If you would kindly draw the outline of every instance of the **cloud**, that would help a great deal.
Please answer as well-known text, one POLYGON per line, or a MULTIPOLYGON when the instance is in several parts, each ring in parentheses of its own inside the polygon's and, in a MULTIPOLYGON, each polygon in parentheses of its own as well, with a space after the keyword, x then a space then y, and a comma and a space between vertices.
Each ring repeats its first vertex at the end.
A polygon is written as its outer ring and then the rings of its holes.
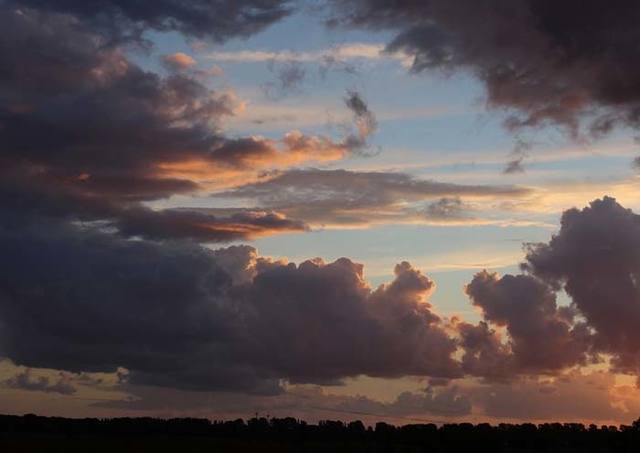
MULTIPOLYGON (((199 213, 150 211, 143 203, 237 184, 259 179, 260 172, 311 162, 322 162, 341 159, 353 151, 349 141, 291 131, 278 140, 255 136, 226 137, 220 129, 221 120, 234 114, 240 104, 232 92, 211 90, 202 83, 193 59, 185 54, 173 54, 165 59, 168 64, 185 69, 163 76, 144 70, 128 59, 123 49, 98 27, 91 29, 92 12, 76 2, 66 2, 61 8, 80 15, 85 21, 53 10, 53 6, 43 5, 41 10, 13 8, 11 2, 0 7, 0 24, 4 31, 0 39, 0 56, 5 63, 0 79, 2 90, 0 94, 0 152, 3 199, 17 198, 25 203, 11 203, 18 212, 63 217, 71 220, 104 221, 128 234, 157 239, 184 238, 213 242, 256 237, 279 231, 302 231, 305 227, 301 221, 285 219, 280 213, 258 209, 244 211, 229 219, 215 218, 199 213), (33 51, 25 53, 21 49, 27 47, 33 51)), ((114 8, 129 7, 107 2, 105 16, 94 16, 117 21, 114 8)), ((147 23, 140 15, 139 24, 147 23)), ((141 5, 139 14, 147 13, 141 5)), ((243 9, 248 3, 233 8, 243 9)))
MULTIPOLYGON (((554 372, 570 366, 586 364, 590 338, 589 331, 583 323, 574 324, 573 313, 557 306, 555 294, 542 282, 528 275, 506 275, 498 278, 497 274, 484 271, 476 274, 465 290, 474 305, 481 308, 484 320, 496 326, 505 326, 509 336, 509 344, 516 373, 537 373, 554 372)), ((500 352, 501 346, 497 343, 493 343, 500 352)), ((486 327, 481 324, 486 335, 486 327)), ((480 349, 481 353, 486 349, 480 349)))
POLYGON ((371 224, 394 223, 490 222, 490 219, 478 219, 475 215, 475 210, 471 204, 462 201, 461 197, 478 202, 524 197, 530 193, 529 189, 515 186, 499 185, 465 185, 418 179, 404 173, 378 172, 364 172, 337 170, 304 169, 281 172, 256 183, 249 184, 227 191, 222 191, 214 196, 246 200, 250 204, 254 204, 276 210, 311 225, 367 226, 371 224))
POLYGON ((464 204, 460 198, 456 196, 457 197, 444 197, 427 205, 425 212, 427 218, 441 220, 458 220, 463 219, 468 215, 467 212, 472 209, 464 204))
POLYGON ((317 77, 321 80, 325 80, 329 72, 338 71, 351 76, 359 74, 365 64, 370 62, 397 61, 406 66, 410 66, 411 61, 408 56, 400 52, 385 52, 385 46, 381 44, 355 43, 348 43, 325 49, 306 51, 292 51, 288 50, 278 51, 255 50, 217 51, 206 53, 204 57, 213 61, 240 64, 266 63, 268 70, 275 74, 275 80, 264 83, 262 87, 267 97, 278 100, 283 98, 292 92, 300 91, 305 82, 314 75, 310 72, 310 68, 317 68, 317 77))
POLYGON ((614 395, 616 384, 614 375, 603 372, 582 373, 573 372, 551 379, 528 378, 507 384, 496 383, 489 385, 483 385, 472 388, 464 388, 460 390, 469 397, 479 412, 486 416, 523 421, 542 421, 546 420, 563 421, 581 421, 592 422, 596 420, 609 422, 616 421, 628 422, 635 416, 632 412, 621 407, 619 398, 614 395))
POLYGON ((262 88, 268 98, 277 99, 283 98, 292 92, 299 91, 307 75, 305 68, 298 62, 294 60, 276 64, 276 60, 271 60, 268 65, 269 70, 276 75, 276 80, 263 84, 262 88))
POLYGON ((181 52, 177 52, 172 54, 166 55, 162 57, 162 63, 169 69, 174 71, 178 71, 187 69, 197 64, 197 61, 191 56, 181 52))
POLYGON ((338 417, 342 419, 359 419, 373 423, 383 420, 401 420, 416 421, 415 416, 423 420, 427 417, 448 418, 459 418, 468 415, 471 409, 470 399, 454 387, 411 392, 403 392, 391 401, 380 401, 363 396, 344 396, 333 394, 330 388, 315 386, 289 386, 286 392, 272 396, 232 394, 219 392, 207 393, 124 385, 123 390, 129 392, 129 397, 119 400, 97 402, 91 408, 106 408, 130 411, 143 411, 151 414, 160 412, 167 407, 171 407, 174 415, 207 417, 228 419, 269 415, 273 417, 296 417, 309 422, 338 417))
POLYGON ((198 0, 187 2, 179 0, 167 0, 159 4, 155 2, 132 2, 125 0, 110 0, 90 3, 80 0, 72 0, 61 2, 51 2, 44 0, 9 0, 8 5, 24 6, 50 12, 69 14, 104 33, 108 33, 117 37, 136 37, 147 28, 159 31, 176 31, 192 37, 207 38, 217 42, 221 42, 234 37, 246 37, 262 30, 271 24, 284 18, 292 11, 291 2, 287 0, 238 0, 230 8, 228 2, 219 0, 198 0))
POLYGON ((4 385, 9 388, 17 390, 36 391, 48 393, 55 393, 65 395, 70 395, 75 393, 76 389, 72 384, 70 378, 64 373, 60 373, 59 379, 55 382, 51 382, 49 378, 44 376, 33 377, 30 369, 26 369, 26 370, 15 375, 4 381, 4 385))
POLYGON ((366 148, 368 138, 378 129, 378 124, 375 115, 369 108, 367 104, 362 97, 357 91, 349 90, 345 99, 346 107, 353 112, 354 122, 357 132, 346 138, 346 142, 349 143, 350 149, 359 150, 366 148))
MULTIPOLYGON (((391 378, 405 376, 445 378, 479 377, 492 382, 507 382, 531 375, 559 376, 568 369, 588 365, 599 352, 613 355, 613 370, 637 374, 633 285, 636 215, 605 198, 580 211, 566 211, 560 232, 548 244, 530 246, 524 274, 502 276, 482 271, 465 287, 472 304, 480 308, 483 319, 477 326, 456 318, 443 320, 427 301, 436 284, 406 261, 396 265, 392 281, 373 289, 365 280, 363 266, 344 257, 328 264, 319 258, 297 264, 261 257, 249 246, 211 250, 190 242, 167 241, 167 237, 181 237, 175 232, 163 232, 176 226, 153 218, 151 240, 128 240, 95 224, 72 224, 62 219, 9 215, 0 221, 0 244, 5 258, 0 270, 4 278, 0 285, 1 354, 22 366, 81 372, 113 372, 126 368, 128 383, 198 391, 209 390, 272 394, 282 392, 283 382, 334 385, 349 377, 366 376, 391 378), (555 295, 563 284, 574 305, 558 306, 555 295)), ((408 406, 439 404, 436 400, 407 397, 408 406)), ((272 219, 259 219, 260 226, 271 227, 272 219)), ((171 211, 195 219, 193 212, 171 211)), ((135 230, 129 234, 146 237, 135 230)))
POLYGON ((474 305, 481 308, 484 321, 476 326, 454 320, 453 327, 459 331, 464 352, 462 363, 466 372, 494 379, 521 374, 553 373, 571 366, 583 366, 608 359, 611 371, 637 376, 640 369, 637 350, 640 345, 637 326, 640 321, 638 281, 640 234, 640 216, 623 207, 610 197, 594 200, 587 208, 566 210, 562 216, 560 231, 547 243, 526 244, 526 260, 521 264, 524 274, 502 276, 484 271, 476 274, 465 290, 474 305), (556 294, 563 289, 572 301, 569 306, 557 306, 556 294), (508 335, 505 343, 491 326, 505 328, 508 335))
POLYGON ((453 326, 459 336, 459 345, 464 352, 461 358, 462 367, 465 373, 471 376, 477 376, 493 382, 510 381, 517 375, 514 364, 514 358, 509 345, 505 343, 502 336, 489 326, 487 322, 481 321, 475 325, 454 318, 453 326))
POLYGON ((637 352, 640 344, 637 326, 640 321, 640 292, 637 284, 640 266, 640 216, 618 204, 613 198, 605 197, 594 201, 583 210, 571 209, 563 213, 560 231, 546 244, 533 244, 529 246, 524 269, 556 288, 563 288, 571 298, 574 306, 584 317, 595 332, 595 349, 612 355, 614 367, 636 374, 640 368, 637 352))
POLYGON ((226 242, 242 239, 251 239, 281 233, 306 231, 307 227, 303 222, 287 218, 282 214, 272 211, 244 210, 225 216, 215 216, 202 212, 185 209, 168 209, 157 211, 145 208, 132 208, 120 212, 112 225, 118 228, 119 232, 126 236, 135 236, 156 240, 191 239, 202 242, 226 242))
POLYGON ((640 10, 636 2, 627 0, 611 5, 604 2, 575 0, 562 2, 519 0, 505 3, 498 0, 485 2, 466 0, 452 3, 445 0, 384 2, 379 0, 353 0, 346 2, 333 2, 334 10, 331 23, 377 30, 391 30, 397 34, 387 47, 389 52, 403 52, 413 56, 413 71, 418 72, 433 70, 449 73, 457 71, 470 72, 484 83, 489 108, 506 109, 511 114, 505 124, 510 128, 535 127, 551 124, 560 126, 576 136, 584 125, 596 137, 617 126, 637 128, 640 89, 636 83, 640 69, 634 57, 639 34, 636 25, 640 10))
POLYGON ((330 406, 325 403, 325 407, 336 412, 351 413, 355 415, 371 416, 380 418, 389 417, 403 418, 413 416, 417 417, 429 415, 440 417, 459 417, 471 415, 472 406, 470 399, 465 395, 460 393, 457 387, 453 386, 439 390, 435 390, 430 387, 423 392, 402 392, 391 402, 380 402, 364 396, 352 397, 345 397, 337 404, 330 406))
POLYGON ((345 63, 349 60, 379 60, 388 58, 401 60, 406 59, 406 55, 385 52, 385 46, 381 44, 357 43, 349 43, 330 48, 313 51, 296 52, 292 51, 272 51, 250 50, 226 51, 215 51, 207 53, 204 57, 216 61, 238 63, 282 62, 315 63, 327 65, 345 63))
POLYGON ((511 174, 524 173, 525 171, 523 164, 524 159, 522 156, 515 159, 509 160, 503 170, 503 174, 511 174))
MULTIPOLYGON (((66 184, 59 185, 40 181, 38 176, 29 182, 23 173, 18 173, 17 178, 9 174, 0 184, 0 201, 3 205, 5 221, 15 226, 64 221, 71 222, 88 222, 112 229, 126 237, 137 237, 155 240, 188 239, 204 242, 223 242, 260 237, 265 235, 305 231, 309 227, 303 222, 288 218, 275 210, 253 209, 237 209, 231 212, 203 212, 181 208, 155 210, 141 204, 134 198, 130 201, 117 191, 117 181, 112 181, 113 188, 96 186, 90 183, 91 190, 79 190, 66 184)), ((146 192, 153 196, 152 185, 147 183, 146 192)))
POLYGON ((269 393, 279 392, 281 379, 291 382, 337 383, 344 378, 363 374, 377 376, 427 375, 437 377, 456 377, 460 370, 452 356, 457 346, 426 300, 434 285, 432 281, 405 262, 398 265, 392 282, 373 289, 365 283, 362 266, 345 258, 327 264, 317 258, 297 265, 260 258, 252 248, 242 247, 212 251, 190 243, 131 241, 88 227, 48 222, 45 226, 37 223, 16 228, 3 223, 0 238, 5 257, 1 270, 5 276, 0 291, 0 318, 3 331, 0 354, 23 366, 85 372, 114 372, 120 367, 129 370, 129 383, 198 390, 218 390, 269 393))

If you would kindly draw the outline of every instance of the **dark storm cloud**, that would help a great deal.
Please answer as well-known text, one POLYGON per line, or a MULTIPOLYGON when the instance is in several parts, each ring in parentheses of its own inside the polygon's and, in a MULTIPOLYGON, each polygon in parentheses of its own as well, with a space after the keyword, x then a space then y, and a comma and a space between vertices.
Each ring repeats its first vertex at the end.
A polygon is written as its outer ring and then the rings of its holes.
POLYGON ((190 237, 197 240, 214 241, 250 238, 273 232, 305 229, 301 222, 285 219, 277 213, 256 210, 240 213, 229 219, 170 211, 152 211, 139 203, 204 190, 197 178, 206 180, 223 178, 230 172, 254 172, 273 162, 284 165, 311 159, 336 159, 348 152, 345 146, 320 138, 290 133, 280 143, 253 137, 228 139, 221 134, 217 125, 220 118, 234 113, 235 101, 232 95, 209 90, 190 72, 173 71, 165 77, 143 70, 128 59, 121 49, 84 23, 64 14, 30 9, 18 10, 2 4, 0 8, 0 59, 0 155, 2 184, 0 196, 21 212, 29 211, 33 215, 55 215, 82 220, 103 220, 132 234, 156 239, 190 237))
POLYGON ((572 299, 574 305, 595 331, 595 347, 602 352, 613 354, 615 367, 637 373, 640 368, 640 359, 638 352, 640 345, 640 292, 638 284, 640 280, 640 217, 617 203, 614 198, 607 197, 595 201, 582 210, 572 209, 565 212, 562 217, 560 230, 548 244, 536 244, 529 247, 524 268, 556 288, 563 288, 572 299))
POLYGON ((139 198, 162 197, 196 188, 192 181, 158 178, 156 165, 161 162, 178 160, 204 154, 220 140, 208 124, 221 116, 230 114, 232 107, 229 97, 212 92, 193 79, 179 75, 162 78, 139 68, 126 59, 119 50, 105 46, 102 38, 65 16, 0 9, 0 22, 4 31, 0 39, 0 54, 4 63, 0 72, 0 117, 2 142, 0 153, 5 168, 31 168, 29 178, 56 185, 77 186, 79 190, 109 198, 139 198))
POLYGON ((362 266, 344 258, 328 264, 316 259, 296 265, 259 258, 251 247, 235 247, 214 252, 191 243, 131 241, 85 226, 51 222, 12 227, 3 223, 0 234, 3 255, 0 288, 0 353, 18 365, 74 371, 116 371, 120 366, 129 370, 129 383, 202 390, 209 389, 277 393, 280 381, 335 383, 346 377, 362 375, 382 376, 425 375, 456 378, 461 372, 452 356, 457 346, 425 300, 434 283, 407 263, 397 265, 393 282, 371 290, 364 280, 362 266))
POLYGON ((206 38, 221 42, 234 37, 246 37, 259 31, 287 16, 292 10, 292 2, 288 0, 235 0, 231 2, 223 0, 163 0, 159 1, 149 0, 138 1, 122 0, 6 0, 6 4, 39 9, 47 11, 68 14, 97 29, 115 36, 135 36, 146 29, 152 29, 160 31, 176 31, 192 37, 206 38))
MULTIPOLYGON (((364 375, 379 377, 420 376, 452 379, 470 375, 494 382, 514 381, 525 375, 558 375, 568 368, 585 365, 599 352, 614 355, 614 369, 638 373, 635 282, 639 217, 606 198, 581 211, 566 211, 560 232, 550 243, 530 247, 526 269, 532 274, 498 276, 485 271, 477 274, 465 289, 473 304, 481 309, 483 320, 475 326, 458 319, 442 320, 426 301, 436 285, 405 261, 396 266, 394 280, 373 290, 365 281, 363 266, 344 257, 328 264, 317 258, 297 265, 260 257, 248 245, 212 251, 192 243, 127 240, 85 224, 27 220, 19 224, 11 216, 1 219, 0 242, 4 259, 0 265, 0 353, 19 365, 79 372, 129 370, 128 383, 197 390, 221 390, 271 394, 281 391, 280 382, 338 384, 343 378, 364 375), (563 284, 573 300, 573 307, 557 306, 555 291, 563 284)), ((434 398, 405 400, 410 407, 440 404, 434 398)))
POLYGON ((405 51, 414 57, 413 71, 437 70, 446 73, 462 70, 471 72, 484 83, 489 107, 507 109, 512 114, 506 125, 512 128, 557 124, 577 135, 583 122, 595 136, 604 133, 616 126, 640 127, 640 72, 638 42, 640 35, 637 25, 640 15, 640 7, 635 0, 623 0, 614 2, 573 0, 559 2, 551 0, 455 0, 398 1, 377 0, 334 1, 334 24, 393 30, 397 36, 389 43, 388 51, 405 51))
POLYGON ((64 395, 70 395, 76 392, 76 389, 71 382, 70 378, 63 373, 60 373, 59 379, 53 382, 46 376, 33 376, 30 368, 15 375, 4 381, 4 385, 8 388, 19 390, 34 391, 38 391, 48 393, 56 393, 64 395))
POLYGON ((250 330, 258 332, 260 341, 251 348, 256 354, 256 360, 270 360, 294 382, 307 382, 328 383, 340 377, 362 374, 387 377, 407 375, 456 376, 459 371, 451 356, 455 349, 455 343, 442 328, 440 320, 423 301, 433 287, 433 282, 406 263, 397 264, 393 281, 372 291, 364 283, 363 266, 342 257, 333 263, 325 264, 318 260, 305 262, 297 266, 276 266, 258 274, 246 295, 257 312, 257 325, 250 330), (281 347, 291 341, 291 348, 281 347))
POLYGON ((17 230, 3 229, 1 240, 6 259, 3 266, 4 278, 0 295, 0 310, 3 327, 0 345, 3 354, 18 364, 75 371, 114 371, 121 366, 131 369, 131 380, 155 381, 161 379, 167 384, 185 387, 212 386, 250 388, 259 387, 260 380, 250 367, 230 360, 226 344, 233 335, 233 326, 237 319, 230 310, 225 309, 223 291, 230 279, 214 262, 213 253, 194 245, 182 244, 157 244, 140 241, 127 241, 102 233, 50 222, 43 225, 31 225, 17 230))
POLYGON ((45 14, 36 11, 20 12, 1 8, 0 19, 4 32, 0 38, 0 52, 3 62, 0 72, 2 137, 1 155, 6 159, 18 157, 25 161, 52 167, 71 175, 154 172, 153 164, 203 156, 213 147, 222 141, 211 126, 222 116, 232 114, 233 104, 228 95, 214 92, 188 76, 175 74, 165 78, 143 70, 127 59, 120 50, 106 45, 102 37, 65 16, 45 14))

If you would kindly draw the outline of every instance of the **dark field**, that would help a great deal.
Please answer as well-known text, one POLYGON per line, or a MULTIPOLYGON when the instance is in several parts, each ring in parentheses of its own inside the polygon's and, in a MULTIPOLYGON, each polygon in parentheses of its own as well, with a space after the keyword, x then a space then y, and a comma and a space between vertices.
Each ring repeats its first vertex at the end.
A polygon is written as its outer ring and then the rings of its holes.
POLYGON ((90 419, 69 419, 28 415, 24 416, 0 416, 0 451, 5 452, 175 452, 206 452, 210 451, 249 452, 514 452, 640 452, 640 421, 630 426, 603 426, 555 423, 538 425, 526 424, 475 425, 464 423, 438 426, 431 424, 395 426, 380 422, 373 427, 366 427, 360 422, 323 421, 316 425, 290 418, 240 420, 220 422, 203 419, 172 419, 168 420, 145 418, 90 419))

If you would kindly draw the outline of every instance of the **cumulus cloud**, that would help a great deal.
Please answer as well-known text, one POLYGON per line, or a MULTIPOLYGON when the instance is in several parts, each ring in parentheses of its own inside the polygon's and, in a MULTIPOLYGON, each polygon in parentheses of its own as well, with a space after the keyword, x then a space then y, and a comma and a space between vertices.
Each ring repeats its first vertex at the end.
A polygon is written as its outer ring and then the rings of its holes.
POLYGON ((475 325, 460 320, 456 318, 452 324, 459 336, 459 345, 463 352, 461 359, 461 366, 466 374, 483 378, 489 381, 511 381, 516 375, 513 354, 503 337, 496 330, 491 328, 487 322, 482 321, 475 325))
POLYGON ((568 367, 581 366, 608 359, 611 370, 637 376, 640 369, 637 350, 640 345, 640 338, 637 333, 640 294, 637 283, 640 264, 640 216, 623 207, 609 196, 593 201, 587 208, 566 210, 562 217, 560 231, 547 243, 526 244, 526 260, 522 264, 523 274, 502 276, 484 271, 476 274, 465 290, 474 305, 481 309, 484 321, 475 326, 454 318, 452 326, 459 334, 463 352, 462 365, 466 373, 493 379, 503 379, 520 374, 553 374, 568 367), (571 305, 557 305, 556 294, 563 289, 570 298, 571 305), (507 336, 501 339, 500 328, 505 328, 507 336))
POLYGON ((560 370, 566 367, 586 363, 586 353, 589 348, 589 333, 585 325, 581 323, 573 324, 573 319, 566 316, 565 312, 557 307, 555 294, 542 282, 528 275, 506 275, 498 278, 497 274, 484 271, 475 275, 472 281, 467 285, 465 290, 474 305, 481 308, 483 317, 488 322, 498 326, 505 326, 509 336, 510 346, 516 370, 536 373, 560 370))
POLYGON ((387 47, 390 52, 401 51, 413 55, 413 71, 435 70, 444 72, 467 71, 479 78, 485 85, 488 106, 512 112, 506 123, 509 128, 533 127, 549 124, 560 125, 574 135, 578 134, 583 124, 596 136, 616 126, 638 127, 639 88, 636 82, 640 69, 636 62, 636 44, 640 33, 635 25, 640 15, 640 9, 634 0, 619 1, 612 5, 606 2, 573 0, 560 2, 529 0, 479 2, 471 0, 449 1, 445 0, 415 1, 353 0, 334 2, 333 24, 391 30, 397 34, 387 47))
POLYGON ((146 384, 177 388, 235 390, 265 393, 277 392, 282 379, 292 382, 338 383, 342 378, 364 374, 378 376, 428 375, 438 377, 457 377, 460 370, 453 357, 457 345, 426 300, 434 283, 405 262, 396 267, 394 280, 373 290, 364 280, 362 265, 343 258, 329 264, 315 259, 297 265, 261 258, 248 246, 214 252, 189 243, 131 241, 87 227, 48 223, 44 231, 37 223, 17 229, 3 226, 0 237, 5 256, 2 267, 4 278, 0 292, 0 317, 3 333, 0 353, 19 365, 67 370, 77 372, 115 371, 119 367, 127 368, 131 384, 146 384))
POLYGON ((575 306, 595 331, 595 346, 599 351, 613 355, 615 368, 637 373, 640 368, 637 351, 640 346, 640 338, 637 327, 640 322, 640 291, 637 283, 640 277, 640 216, 618 204, 613 198, 605 197, 594 201, 584 209, 570 209, 563 214, 559 233, 546 244, 534 244, 529 247, 524 268, 556 288, 563 288, 570 296, 575 306))

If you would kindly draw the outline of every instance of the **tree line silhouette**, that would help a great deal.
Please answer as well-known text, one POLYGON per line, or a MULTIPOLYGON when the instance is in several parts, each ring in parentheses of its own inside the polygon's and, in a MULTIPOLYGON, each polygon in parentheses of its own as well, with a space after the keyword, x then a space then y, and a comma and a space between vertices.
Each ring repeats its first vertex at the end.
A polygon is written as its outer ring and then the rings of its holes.
POLYGON ((330 448, 335 451, 444 452, 583 452, 636 452, 640 446, 640 418, 631 425, 611 426, 584 425, 579 423, 509 424, 502 423, 498 425, 462 423, 437 425, 433 424, 412 424, 397 426, 382 422, 367 427, 362 421, 344 422, 327 419, 314 425, 291 417, 279 418, 254 418, 247 420, 217 421, 195 418, 81 418, 46 417, 29 414, 24 416, 0 415, 0 445, 10 446, 17 451, 57 451, 55 445, 68 451, 104 451, 115 448, 126 452, 126 444, 136 451, 202 451, 206 448, 240 451, 326 451, 330 448), (117 445, 109 442, 115 439, 130 441, 117 445), (144 450, 144 445, 153 447, 144 450))

